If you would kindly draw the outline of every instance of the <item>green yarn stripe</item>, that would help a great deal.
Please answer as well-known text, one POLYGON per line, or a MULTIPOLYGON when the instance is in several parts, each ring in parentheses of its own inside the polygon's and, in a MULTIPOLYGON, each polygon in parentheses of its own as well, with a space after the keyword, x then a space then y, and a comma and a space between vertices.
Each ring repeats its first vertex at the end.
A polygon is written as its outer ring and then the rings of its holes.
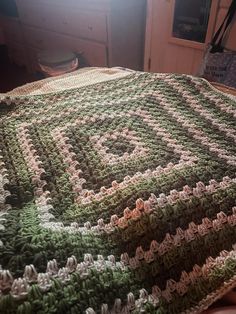
POLYGON ((101 313, 190 313, 210 304, 209 298, 213 293, 216 298, 220 296, 219 290, 234 284, 236 265, 235 245, 236 241, 236 130, 235 126, 236 104, 234 99, 214 90, 206 81, 186 75, 141 73, 135 72, 125 77, 76 89, 38 96, 3 98, 0 103, 0 265, 0 312, 12 314, 31 313, 84 313, 88 314, 101 313))

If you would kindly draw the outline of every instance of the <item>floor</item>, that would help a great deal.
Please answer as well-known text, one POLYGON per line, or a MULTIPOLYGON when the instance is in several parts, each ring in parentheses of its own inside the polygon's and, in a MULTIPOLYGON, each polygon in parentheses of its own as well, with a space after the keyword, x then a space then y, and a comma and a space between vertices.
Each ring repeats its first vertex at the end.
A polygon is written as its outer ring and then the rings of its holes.
POLYGON ((1 45, 0 48, 0 93, 4 93, 9 91, 17 87, 36 80, 36 76, 27 72, 26 68, 22 67, 20 67, 10 62, 9 58, 8 57, 7 50, 5 46, 1 45))

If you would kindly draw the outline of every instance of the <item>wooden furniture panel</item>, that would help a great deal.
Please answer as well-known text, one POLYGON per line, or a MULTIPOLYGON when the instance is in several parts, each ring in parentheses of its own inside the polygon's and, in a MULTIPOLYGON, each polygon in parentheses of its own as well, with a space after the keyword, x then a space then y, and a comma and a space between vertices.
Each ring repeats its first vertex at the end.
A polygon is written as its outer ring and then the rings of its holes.
POLYGON ((146 1, 140 0, 113 0, 111 3, 111 13, 109 17, 110 31, 109 64, 113 66, 121 66, 131 68, 137 70, 143 69, 144 49, 145 26, 146 20, 145 18, 146 14, 146 1))
POLYGON ((106 46, 98 43, 94 43, 84 40, 71 39, 70 44, 71 50, 75 51, 73 52, 81 53, 83 57, 86 61, 88 65, 93 66, 99 66, 104 67, 102 66, 107 66, 107 51, 106 46))
MULTIPOLYGON (((226 37, 225 46, 226 48, 231 50, 236 51, 236 16, 231 26, 230 30, 227 35, 229 35, 226 37)), ((227 12, 231 2, 231 0, 221 0, 219 4, 219 8, 216 19, 215 31, 216 31, 222 22, 227 12)))
POLYGON ((23 42, 23 37, 19 21, 13 18, 7 18, 9 19, 3 18, 2 21, 2 25, 4 32, 4 36, 6 41, 13 41, 22 44, 23 42))
MULTIPOLYGON (((210 41, 215 31, 222 20, 226 12, 231 0, 216 0, 212 1, 206 38, 204 43, 197 42, 179 38, 172 37, 172 29, 174 12, 175 0, 161 0, 157 1, 153 0, 148 0, 148 8, 146 34, 145 57, 145 70, 156 72, 171 72, 191 74, 196 74, 198 71, 207 45, 210 41)), ((236 46, 235 31, 231 31, 229 43, 234 43, 236 46)))
POLYGON ((31 28, 33 27, 24 26, 24 30, 25 36, 27 40, 28 45, 34 49, 34 51, 41 50, 50 49, 68 49, 79 54, 83 55, 89 65, 98 66, 106 66, 107 62, 107 54, 105 45, 81 39, 73 38, 72 37, 48 31, 43 31, 39 29, 31 28))
POLYGON ((53 41, 53 47, 55 47, 61 49, 68 49, 78 54, 81 54, 86 61, 87 65, 100 66, 106 66, 107 64, 107 57, 106 46, 102 44, 86 40, 75 38, 73 38, 69 36, 58 34, 50 32, 47 32, 47 41, 52 43, 53 41))
POLYGON ((21 19, 24 24, 58 32, 63 34, 68 34, 72 36, 96 40, 96 41, 107 42, 107 23, 106 14, 99 12, 89 11, 85 11, 81 12, 78 8, 72 10, 71 7, 65 7, 61 5, 54 6, 45 4, 46 3, 28 4, 24 3, 20 8, 21 19))
POLYGON ((144 66, 145 71, 158 72, 163 72, 167 71, 168 73, 168 69, 164 64, 165 60, 167 59, 166 65, 169 66, 169 62, 173 62, 172 58, 165 58, 166 52, 170 50, 164 49, 166 48, 169 26, 167 21, 170 21, 171 17, 170 5, 168 5, 166 1, 162 0, 158 1, 148 0, 148 6, 147 29, 146 36, 145 59, 145 68, 144 66), (158 25, 155 25, 155 21, 158 21, 158 25))
POLYGON ((47 18, 47 12, 44 6, 41 5, 36 3, 33 5, 23 2, 21 3, 23 4, 18 7, 18 11, 20 16, 20 19, 23 24, 28 25, 39 27, 42 26, 47 28, 47 23, 49 22, 47 18))
POLYGON ((68 25, 69 25, 68 29, 68 33, 74 36, 78 35, 79 37, 89 39, 106 43, 108 39, 107 28, 107 19, 106 14, 98 12, 92 12, 86 11, 82 13, 81 14, 79 10, 69 10, 68 13, 68 19, 69 17, 68 25))
POLYGON ((7 18, 7 17, 0 16, 0 22, 2 26, 4 39, 4 44, 7 45, 8 50, 8 54, 11 61, 21 66, 27 65, 28 61, 26 55, 25 43, 23 34, 19 20, 17 18, 11 17, 7 18))
POLYGON ((192 73, 194 74, 198 74, 199 70, 201 66, 204 55, 204 51, 200 50, 195 50, 193 56, 192 69, 192 73))
POLYGON ((6 42, 8 46, 8 52, 10 60, 15 63, 21 66, 22 66, 26 65, 28 61, 27 60, 26 52, 25 51, 24 46, 18 43, 14 42, 8 42, 10 41, 6 42))
MULTIPOLYGON (((16 0, 16 1, 18 8, 21 6, 26 5, 26 6, 39 4, 45 6, 51 5, 55 7, 59 5, 61 5, 65 7, 76 8, 77 8, 85 10, 91 10, 102 11, 102 12, 111 10, 110 9, 110 4, 112 0, 68 0, 65 5, 65 0, 16 0)), ((113 0, 116 1, 118 0, 113 0)))
POLYGON ((16 0, 19 13, 19 18, 20 28, 23 29, 25 48, 30 51, 30 55, 34 55, 36 49, 69 49, 82 54, 87 63, 92 66, 121 66, 139 70, 143 69, 144 34, 145 28, 146 0, 66 0, 16 0))
POLYGON ((223 7, 228 8, 230 5, 232 1, 233 0, 220 0, 219 7, 223 7))
POLYGON ((50 37, 47 31, 43 31, 43 30, 27 26, 23 26, 24 36, 25 36, 27 45, 32 47, 35 48, 42 49, 42 50, 51 48, 55 47, 56 48, 55 44, 55 40, 54 40, 52 35, 51 37, 52 41, 48 38, 50 37))

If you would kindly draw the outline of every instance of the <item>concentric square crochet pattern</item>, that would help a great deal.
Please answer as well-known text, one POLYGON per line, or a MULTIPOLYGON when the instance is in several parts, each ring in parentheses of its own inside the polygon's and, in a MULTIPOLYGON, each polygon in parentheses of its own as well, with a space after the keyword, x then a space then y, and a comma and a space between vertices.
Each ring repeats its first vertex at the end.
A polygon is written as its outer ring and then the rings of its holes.
POLYGON ((0 102, 0 279, 0 314, 60 313, 112 314, 119 313, 155 313, 160 314, 199 313, 236 284, 236 118, 236 100, 216 91, 204 80, 185 75, 155 74, 134 72, 125 77, 70 90, 48 94, 17 97, 5 97, 0 102))

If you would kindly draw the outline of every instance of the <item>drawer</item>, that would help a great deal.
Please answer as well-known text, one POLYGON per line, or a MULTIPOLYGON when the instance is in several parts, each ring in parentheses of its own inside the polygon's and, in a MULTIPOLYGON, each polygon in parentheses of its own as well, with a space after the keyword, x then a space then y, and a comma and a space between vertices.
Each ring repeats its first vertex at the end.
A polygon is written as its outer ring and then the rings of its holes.
POLYGON ((105 45, 103 44, 87 40, 79 39, 72 37, 64 35, 48 32, 48 40, 49 40, 54 43, 54 47, 60 49, 67 49, 76 53, 81 54, 82 54, 84 59, 87 61, 88 65, 93 66, 106 66, 108 65, 107 56, 107 49, 105 45))
POLYGON ((46 50, 44 49, 56 48, 55 44, 56 40, 54 40, 53 36, 50 32, 38 29, 33 27, 23 26, 24 36, 25 39, 28 45, 39 49, 46 50))
POLYGON ((35 5, 33 6, 22 3, 23 4, 18 6, 18 11, 21 22, 24 24, 30 25, 37 26, 41 24, 42 25, 41 17, 41 13, 40 11, 41 7, 37 5, 35 5))
POLYGON ((12 61, 18 65, 22 66, 27 65, 27 59, 24 46, 23 45, 11 42, 7 42, 8 50, 9 57, 11 61, 12 61))
POLYGON ((82 54, 83 57, 87 62, 89 66, 108 67, 107 49, 105 45, 85 40, 73 39, 71 39, 70 44, 72 51, 82 54))
POLYGON ((24 5, 28 6, 31 5, 35 5, 39 4, 45 6, 50 5, 55 7, 58 5, 64 5, 76 8, 88 10, 87 9, 102 11, 109 11, 111 3, 111 0, 66 0, 68 1, 62 0, 15 0, 17 4, 18 8, 24 5))
POLYGON ((26 4, 21 4, 18 9, 20 18, 23 24, 29 25, 30 26, 34 26, 48 29, 47 28, 51 27, 55 28, 52 24, 52 20, 53 12, 49 12, 48 7, 47 5, 39 4, 32 4, 34 5, 26 4))
POLYGON ((108 66, 107 57, 107 49, 104 44, 98 43, 92 41, 80 39, 76 39, 76 38, 48 31, 43 31, 36 28, 28 27, 25 26, 24 29, 25 38, 29 46, 35 49, 41 50, 50 49, 66 49, 78 53, 82 54, 84 58, 85 58, 89 65, 94 66, 108 66))
POLYGON ((54 23, 61 33, 66 33, 76 37, 95 40, 96 41, 106 43, 108 38, 107 31, 107 18, 105 13, 90 11, 68 10, 64 10, 61 7, 57 16, 55 15, 54 23))
POLYGON ((92 10, 91 11, 85 10, 80 10, 77 8, 72 8, 68 6, 64 6, 60 5, 55 6, 45 3, 34 3, 31 5, 23 2, 21 6, 20 4, 19 11, 20 17, 23 23, 30 26, 34 26, 62 33, 81 38, 90 39, 100 42, 107 43, 107 17, 106 13, 101 12, 92 10))
POLYGON ((8 41, 12 41, 17 42, 21 44, 23 44, 23 42, 22 29, 20 24, 19 21, 12 19, 3 19, 2 23, 3 27, 4 36, 7 42, 8 41))

